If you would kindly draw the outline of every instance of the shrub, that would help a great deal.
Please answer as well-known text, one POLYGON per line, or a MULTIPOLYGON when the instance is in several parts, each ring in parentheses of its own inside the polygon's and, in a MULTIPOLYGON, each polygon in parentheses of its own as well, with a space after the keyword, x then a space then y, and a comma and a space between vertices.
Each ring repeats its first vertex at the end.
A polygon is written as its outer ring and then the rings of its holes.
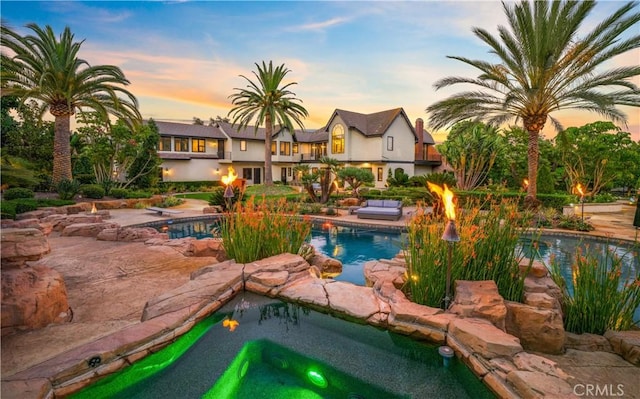
POLYGON ((227 213, 224 218, 220 220, 220 230, 227 256, 239 263, 246 263, 283 253, 297 254, 311 231, 311 224, 309 220, 301 219, 293 214, 285 212, 286 202, 283 198, 275 203, 263 201, 259 204, 255 203, 255 197, 250 197, 244 206, 242 202, 235 203, 234 212, 227 213))
POLYGON ((58 194, 60 199, 65 200, 69 200, 73 199, 78 192, 80 188, 80 184, 77 180, 73 180, 63 179, 56 186, 56 190, 58 194))
POLYGON ((94 184, 90 184, 92 185, 84 185, 80 187, 80 193, 86 197, 88 198, 95 199, 100 199, 104 197, 105 195, 105 189, 100 185, 94 184))
POLYGON ((16 213, 16 207, 15 203, 8 201, 5 200, 0 202, 0 218, 3 219, 15 219, 16 213))
POLYGON ((129 190, 122 188, 112 188, 110 191, 110 196, 118 199, 127 198, 129 194, 129 190))
POLYGON ((407 290, 413 301, 427 306, 440 307, 445 296, 446 286, 446 272, 449 250, 451 250, 451 285, 456 280, 494 280, 501 295, 507 300, 521 301, 524 284, 524 275, 520 273, 519 262, 524 256, 522 251, 516 252, 523 229, 518 227, 518 221, 521 215, 517 210, 514 201, 505 201, 492 207, 490 212, 482 212, 478 205, 459 213, 456 223, 461 241, 453 245, 441 239, 447 222, 444 216, 425 212, 420 206, 408 226, 407 244, 404 250, 408 268, 407 290))
POLYGON ((591 202, 596 203, 611 203, 616 201, 616 199, 612 194, 608 193, 600 193, 596 195, 595 195, 592 200, 591 202))
POLYGON ((632 270, 623 273, 621 257, 608 247, 603 259, 593 255, 582 255, 579 250, 571 267, 572 280, 568 280, 563 277, 558 263, 552 262, 552 277, 561 289, 565 329, 570 332, 578 334, 588 333, 602 335, 608 330, 627 330, 634 326, 634 313, 640 304, 640 274, 634 276, 632 270))
POLYGON ((4 191, 3 196, 4 200, 11 200, 21 198, 34 198, 34 193, 31 189, 25 188, 16 187, 14 188, 10 188, 4 191))
POLYGON ((168 196, 163 199, 162 203, 157 206, 164 208, 168 208, 183 204, 185 201, 184 199, 178 198, 174 196, 168 196))
POLYGON ((209 197, 208 204, 212 206, 220 206, 224 210, 228 210, 230 206, 232 209, 238 201, 242 201, 242 194, 239 187, 233 187, 234 196, 228 199, 224 197, 225 187, 215 187, 211 193, 209 197))
POLYGON ((34 210, 41 207, 51 207, 69 205, 74 203, 74 201, 54 199, 45 199, 23 198, 24 199, 5 200, 0 202, 0 208, 3 219, 9 218, 14 220, 16 214, 22 213, 34 210))
POLYGON ((96 179, 94 174, 90 173, 77 173, 79 174, 74 173, 74 178, 80 182, 80 184, 85 185, 92 184, 96 184, 96 179))
POLYGON ((152 193, 144 191, 128 191, 126 195, 126 198, 130 199, 145 198, 151 198, 152 194, 152 193))
POLYGON ((594 226, 587 221, 583 220, 580 216, 576 215, 561 215, 557 227, 559 228, 576 231, 583 231, 587 232, 595 229, 594 226))
POLYGON ((38 207, 37 203, 35 201, 31 201, 23 199, 19 199, 14 201, 15 205, 15 210, 16 214, 18 214, 33 211, 37 209, 38 207))

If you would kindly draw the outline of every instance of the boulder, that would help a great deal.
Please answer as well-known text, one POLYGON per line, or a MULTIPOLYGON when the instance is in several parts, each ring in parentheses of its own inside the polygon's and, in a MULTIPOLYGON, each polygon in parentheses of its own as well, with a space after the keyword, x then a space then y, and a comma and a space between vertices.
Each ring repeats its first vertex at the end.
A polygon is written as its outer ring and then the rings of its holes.
POLYGON ((506 333, 488 321, 483 319, 473 318, 460 318, 456 319, 452 319, 449 324, 449 334, 458 342, 473 352, 478 354, 486 359, 491 359, 497 357, 512 357, 523 350, 520 341, 517 337, 506 333))
POLYGON ((142 227, 138 228, 130 227, 115 227, 113 228, 106 228, 98 233, 96 239, 103 241, 124 241, 128 242, 141 241, 146 241, 153 238, 165 237, 166 236, 155 229, 150 227, 142 227))
POLYGON ((344 207, 352 206, 356 206, 360 205, 361 201, 357 198, 345 198, 343 199, 338 201, 338 205, 344 207))
POLYGON ((71 317, 66 288, 62 275, 57 271, 42 265, 35 265, 18 269, 14 268, 2 270, 1 280, 2 292, 2 314, 1 321, 2 335, 10 334, 18 331, 42 328, 52 323, 59 323, 68 321, 71 317))
POLYGON ((586 351, 613 352, 612 347, 608 339, 600 335, 584 333, 585 334, 576 334, 568 332, 565 332, 565 347, 577 350, 586 351))
POLYGON ((380 311, 378 302, 371 288, 358 286, 345 282, 334 281, 326 283, 324 287, 328 298, 330 308, 346 315, 354 317, 356 319, 365 320, 369 318, 380 311))
POLYGON ((45 235, 40 230, 33 228, 20 229, 8 228, 1 231, 1 244, 2 250, 0 253, 0 257, 3 268, 10 267, 20 267, 24 265, 26 261, 33 261, 38 260, 50 252, 50 248, 49 243, 45 235))
POLYGON ((523 399, 556 398, 571 399, 579 397, 574 393, 573 386, 564 380, 554 376, 540 372, 532 371, 517 370, 507 374, 507 381, 513 385, 523 399))
POLYGON ((95 223, 79 223, 66 226, 62 232, 61 236, 72 236, 93 237, 97 237, 99 233, 105 229, 111 228, 111 229, 119 227, 119 225, 115 223, 107 222, 99 222, 95 223))
POLYGON ((96 214, 88 214, 66 215, 57 214, 48 216, 40 221, 52 223, 54 231, 63 231, 68 225, 83 223, 83 224, 92 223, 99 223, 103 222, 102 217, 96 214))
POLYGON ((200 257, 215 257, 219 261, 223 261, 227 259, 222 240, 211 238, 205 238, 203 239, 190 241, 184 254, 185 256, 200 257))
POLYGON ((473 281, 455 280, 455 294, 453 302, 449 310, 452 313, 457 314, 463 317, 476 317, 488 320, 503 331, 505 330, 505 319, 507 312, 504 300, 498 292, 497 284, 492 280, 480 281, 473 281))
POLYGON ((379 281, 390 281, 397 289, 401 289, 405 285, 407 270, 405 261, 401 259, 397 259, 389 260, 381 259, 379 260, 366 262, 363 267, 363 274, 364 272, 366 286, 374 286, 379 281))
POLYGON ((511 334, 519 337, 523 347, 528 350, 538 351, 543 353, 558 354, 563 351, 565 339, 565 333, 563 323, 562 316, 559 310, 539 308, 515 302, 506 301, 507 314, 506 323, 506 331, 511 334))
POLYGON ((604 337, 608 339, 614 352, 618 354, 628 361, 636 366, 640 366, 640 331, 607 331, 604 336, 604 337))
POLYGON ((18 220, 3 219, 1 223, 1 229, 14 228, 21 229, 30 228, 34 228, 40 230, 47 237, 52 231, 53 227, 51 223, 42 223, 37 219, 32 218, 28 219, 18 220))
POLYGON ((315 255, 311 258, 309 263, 319 269, 322 276, 331 277, 336 276, 342 273, 343 268, 343 264, 338 260, 319 253, 315 253, 315 255))
POLYGON ((548 269, 540 260, 534 260, 532 263, 529 258, 524 258, 520 261, 519 265, 521 273, 527 273, 527 275, 538 278, 545 277, 549 275, 548 269))

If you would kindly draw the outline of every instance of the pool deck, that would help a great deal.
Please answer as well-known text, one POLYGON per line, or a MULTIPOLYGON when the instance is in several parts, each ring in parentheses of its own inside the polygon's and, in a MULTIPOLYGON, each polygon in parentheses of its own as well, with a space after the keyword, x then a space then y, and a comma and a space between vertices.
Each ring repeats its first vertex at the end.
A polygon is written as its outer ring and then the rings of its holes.
MULTIPOLYGON (((1 371, 3 380, 72 349, 96 340, 140 321, 142 310, 147 300, 188 282, 191 272, 216 261, 211 258, 186 258, 172 248, 147 246, 138 242, 128 243, 99 241, 85 237, 63 237, 54 232, 48 238, 53 251, 39 262, 57 270, 64 276, 70 304, 75 314, 72 322, 59 325, 51 325, 39 330, 20 333, 3 337, 1 343, 1 371)), ((585 215, 597 229, 587 235, 605 236, 614 239, 637 240, 639 231, 632 226, 635 207, 626 205, 621 213, 585 215)), ((126 226, 161 220, 200 216, 207 205, 205 201, 189 200, 184 204, 173 209, 182 211, 179 215, 161 216, 143 209, 110 210, 110 221, 126 226)), ((398 221, 382 221, 357 218, 342 209, 339 216, 326 218, 341 222, 400 227, 406 224, 415 208, 405 206, 403 218, 398 221)), ((611 369, 611 364, 581 363, 574 358, 566 358, 566 367, 588 381, 589 376, 601 375, 611 369)), ((612 384, 623 383, 630 387, 639 387, 638 368, 631 366, 612 378, 612 384)), ((557 356, 552 359, 563 367, 564 356, 557 356)), ((2 397, 14 397, 2 387, 2 397)))

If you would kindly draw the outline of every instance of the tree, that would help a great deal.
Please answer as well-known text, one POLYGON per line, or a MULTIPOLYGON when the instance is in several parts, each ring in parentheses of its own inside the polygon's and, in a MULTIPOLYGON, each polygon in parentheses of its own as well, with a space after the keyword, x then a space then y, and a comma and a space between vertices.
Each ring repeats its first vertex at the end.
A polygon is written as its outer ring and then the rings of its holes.
MULTIPOLYGON (((1 138, 3 151, 8 155, 26 160, 27 164, 31 166, 36 174, 50 173, 52 165, 53 155, 53 145, 54 129, 53 122, 44 121, 39 117, 38 110, 38 105, 34 100, 23 104, 18 103, 14 103, 16 112, 16 119, 14 119, 7 113, 6 117, 3 110, 3 122, 1 138)), ((3 97, 3 108, 5 97, 3 97)))
POLYGON ((639 156, 637 144, 631 140, 630 134, 622 131, 612 123, 599 121, 579 127, 572 127, 565 130, 556 137, 556 144, 559 149, 570 189, 580 183, 588 190, 590 195, 597 195, 604 187, 612 185, 616 178, 626 176, 625 181, 632 181, 638 178, 634 173, 638 171, 637 163, 639 156))
POLYGON ((367 183, 372 183, 374 180, 374 176, 371 170, 354 167, 347 167, 342 169, 337 172, 337 176, 342 180, 349 184, 349 185, 353 190, 355 196, 359 198, 358 188, 367 183))
POLYGON ((284 77, 291 71, 283 64, 274 68, 271 60, 267 66, 263 60, 262 65, 256 63, 257 71, 253 73, 257 80, 256 83, 245 76, 239 75, 249 83, 245 89, 235 88, 237 92, 231 95, 233 107, 228 114, 232 119, 232 126, 238 125, 239 129, 244 129, 255 120, 254 132, 256 135, 260 124, 265 126, 265 186, 273 185, 271 153, 271 146, 274 129, 277 124, 288 129, 295 136, 292 120, 302 129, 304 129, 302 118, 308 116, 308 111, 298 102, 302 102, 288 88, 298 83, 292 82, 282 85, 284 77))
POLYGON ((454 170, 458 188, 462 190, 472 190, 484 182, 496 159, 503 151, 503 141, 497 129, 478 122, 465 121, 454 125, 447 137, 445 142, 437 146, 438 150, 454 170))
POLYGON ((460 92, 429 106, 426 110, 430 115, 429 124, 435 128, 441 128, 467 119, 482 120, 494 125, 500 125, 512 119, 520 120, 528 134, 528 181, 527 201, 533 206, 537 205, 538 136, 549 117, 558 132, 562 130, 560 122, 550 116, 551 112, 563 109, 576 109, 595 112, 616 122, 626 123, 626 116, 616 105, 640 106, 640 90, 629 79, 640 74, 640 65, 607 69, 603 67, 614 57, 640 47, 640 37, 636 33, 627 39, 621 37, 624 32, 633 27, 640 21, 640 13, 634 12, 636 2, 628 2, 602 21, 582 38, 577 34, 595 5, 593 1, 523 1, 519 3, 502 2, 509 27, 498 26, 499 38, 480 28, 474 28, 472 32, 483 41, 498 58, 496 63, 455 56, 448 57, 465 63, 479 70, 478 78, 448 77, 436 82, 434 86, 439 89, 458 84, 470 84, 480 88, 474 91, 460 92))
POLYGON ((302 164, 294 167, 293 171, 299 178, 311 201, 312 202, 318 202, 318 198, 314 186, 318 181, 321 172, 317 171, 313 172, 308 164, 302 164))
POLYGON ((321 194, 320 201, 322 203, 327 203, 329 200, 331 194, 335 191, 337 187, 335 183, 335 178, 339 170, 339 164, 338 160, 330 157, 323 157, 319 159, 320 163, 324 165, 321 169, 319 174, 321 194))
POLYGON ((67 26, 58 40, 50 26, 42 28, 35 24, 26 25, 34 33, 24 37, 2 24, 0 44, 3 48, 10 50, 12 54, 1 53, 2 96, 13 95, 17 97, 23 102, 29 98, 39 101, 41 116, 48 110, 55 119, 55 128, 53 170, 53 183, 72 179, 70 147, 70 120, 77 110, 88 109, 98 112, 105 119, 111 114, 132 124, 138 124, 141 119, 135 96, 123 87, 129 84, 122 71, 116 66, 106 65, 91 66, 86 60, 78 58, 78 53, 83 42, 74 42, 74 36, 67 26))
POLYGON ((147 185, 141 179, 145 176, 155 173, 156 167, 160 162, 155 149, 159 136, 155 122, 145 125, 138 125, 133 129, 120 120, 115 124, 105 123, 97 112, 87 113, 79 113, 78 120, 82 125, 78 127, 78 131, 86 144, 83 149, 82 156, 88 159, 93 168, 97 183, 102 185, 108 190, 114 184, 125 188, 135 182, 147 185))

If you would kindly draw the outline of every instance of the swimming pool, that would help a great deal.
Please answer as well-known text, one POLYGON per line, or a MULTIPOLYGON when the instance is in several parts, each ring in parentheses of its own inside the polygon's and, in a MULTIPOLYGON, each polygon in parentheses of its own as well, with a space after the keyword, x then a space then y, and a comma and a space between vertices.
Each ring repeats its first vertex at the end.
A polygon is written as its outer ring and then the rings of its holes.
MULTIPOLYGON (((313 224, 310 242, 318 252, 342 262, 343 266, 343 272, 333 279, 340 281, 345 281, 364 286, 365 282, 363 271, 363 265, 368 261, 382 259, 393 259, 402 249, 402 234, 399 229, 371 227, 342 226, 335 223, 318 221, 313 224)), ((172 239, 188 237, 203 238, 212 237, 211 232, 217 228, 217 219, 207 219, 183 222, 179 221, 168 223, 164 226, 155 227, 162 231, 166 231, 172 239)))
POLYGON ((353 399, 376 398, 491 398, 495 397, 463 363, 455 359, 448 367, 444 367, 436 347, 369 326, 352 323, 299 306, 249 293, 238 295, 212 316, 196 326, 186 341, 181 340, 127 368, 77 393, 73 398, 221 398, 289 398, 293 399, 316 398, 349 398, 353 399))

